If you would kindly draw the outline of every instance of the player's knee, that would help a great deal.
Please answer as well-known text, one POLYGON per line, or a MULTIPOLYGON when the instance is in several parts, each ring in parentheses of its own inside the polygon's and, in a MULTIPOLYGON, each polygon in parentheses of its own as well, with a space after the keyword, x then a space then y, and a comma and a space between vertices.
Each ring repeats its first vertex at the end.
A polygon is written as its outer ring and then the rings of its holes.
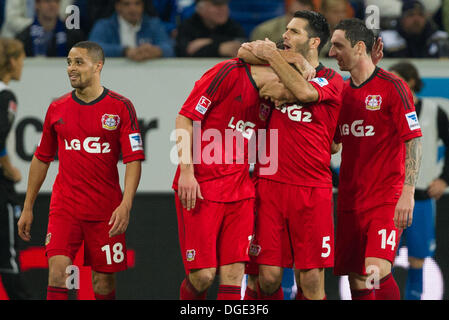
POLYGON ((98 294, 106 295, 110 293, 115 290, 115 278, 114 274, 110 273, 103 273, 93 272, 92 277, 92 279, 93 291, 98 294))
POLYGON ((324 288, 324 278, 321 270, 319 269, 310 269, 312 270, 303 271, 301 272, 301 276, 300 280, 301 288, 305 294, 309 293, 310 294, 315 294, 317 293, 324 288))
POLYGON ((282 270, 281 268, 273 267, 261 267, 259 273, 259 285, 262 291, 268 294, 270 294, 274 292, 278 289, 281 284, 282 278, 282 270))
POLYGON ((384 259, 374 258, 367 258, 366 261, 366 272, 370 278, 377 278, 381 279, 390 273, 391 273, 391 263, 388 261, 384 259))
POLYGON ((213 268, 206 268, 208 269, 203 269, 197 270, 190 272, 189 277, 189 279, 193 286, 200 292, 202 292, 207 289, 211 286, 215 278, 216 270, 213 268))
POLYGON ((60 257, 54 256, 49 259, 49 268, 48 285, 56 287, 66 287, 66 280, 68 276, 67 269, 71 262, 69 258, 65 257, 60 257))
POLYGON ((241 285, 244 273, 245 265, 244 263, 236 263, 232 264, 226 265, 220 267, 220 272, 219 270, 220 278, 220 284, 227 285, 241 285))

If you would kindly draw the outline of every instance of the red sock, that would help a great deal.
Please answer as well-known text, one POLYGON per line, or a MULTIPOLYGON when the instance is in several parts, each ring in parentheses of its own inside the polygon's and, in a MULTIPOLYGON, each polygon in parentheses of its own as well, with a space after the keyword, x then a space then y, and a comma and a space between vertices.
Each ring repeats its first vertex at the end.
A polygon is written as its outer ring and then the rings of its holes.
POLYGON ((196 290, 189 280, 187 276, 183 281, 180 288, 180 300, 205 300, 206 296, 207 290, 201 293, 196 290))
POLYGON ((115 300, 116 298, 115 294, 115 290, 114 290, 109 293, 105 295, 100 294, 96 293, 94 293, 96 301, 97 300, 115 300))
POLYGON ((275 292, 270 295, 266 294, 261 290, 259 284, 258 287, 258 297, 262 300, 283 300, 284 298, 284 296, 282 286, 279 287, 275 292))
POLYGON ((47 300, 68 300, 68 289, 59 287, 48 286, 47 289, 47 300))
POLYGON ((218 291, 217 300, 241 300, 241 286, 225 285, 219 285, 218 291))
POLYGON ((380 288, 375 290, 375 300, 400 300, 400 292, 396 282, 393 277, 391 272, 389 274, 380 280, 379 284, 380 288))
POLYGON ((364 289, 360 290, 351 290, 352 300, 376 300, 375 293, 374 289, 364 289))
POLYGON ((245 292, 244 299, 242 300, 258 300, 257 290, 253 290, 247 286, 245 292))

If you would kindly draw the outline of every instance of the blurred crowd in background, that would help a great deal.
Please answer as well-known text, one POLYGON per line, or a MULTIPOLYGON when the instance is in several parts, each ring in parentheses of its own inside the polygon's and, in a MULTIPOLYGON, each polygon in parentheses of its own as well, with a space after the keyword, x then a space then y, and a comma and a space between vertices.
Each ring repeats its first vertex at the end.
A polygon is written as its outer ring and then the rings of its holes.
MULTIPOLYGON (((242 42, 268 38, 282 46, 282 35, 288 22, 297 10, 312 10, 323 13, 332 28, 342 19, 354 17, 367 21, 383 39, 385 57, 415 58, 449 58, 449 0, 237 0, 47 0, 0 0, 0 15, 1 37, 20 39, 24 44, 27 56, 65 57, 73 44, 83 40, 92 40, 101 44, 107 57, 125 57, 134 61, 143 61, 164 57, 235 57, 242 42)), ((330 48, 329 43, 320 53, 325 58, 330 48)))

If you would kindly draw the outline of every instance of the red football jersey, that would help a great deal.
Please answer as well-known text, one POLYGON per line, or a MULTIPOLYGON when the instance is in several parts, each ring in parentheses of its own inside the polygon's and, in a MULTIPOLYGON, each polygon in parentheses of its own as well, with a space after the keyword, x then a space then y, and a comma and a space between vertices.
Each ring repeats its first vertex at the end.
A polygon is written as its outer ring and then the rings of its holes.
POLYGON ((41 140, 34 155, 40 160, 46 162, 51 162, 58 151, 59 171, 53 186, 50 208, 50 212, 62 210, 84 220, 100 220, 109 219, 112 213, 122 200, 122 193, 119 182, 117 163, 122 152, 123 163, 139 160, 144 160, 143 146, 135 110, 130 100, 105 88, 102 95, 94 101, 86 103, 77 98, 74 91, 51 103, 46 114, 41 140))
MULTIPOLYGON (((320 64, 316 70, 316 77, 309 82, 318 90, 319 98, 317 102, 304 104, 290 104, 281 110, 275 109, 272 113, 268 126, 270 130, 278 129, 278 169, 274 174, 265 175, 261 171, 259 176, 267 179, 290 184, 315 187, 332 187, 332 175, 330 170, 331 150, 331 145, 334 135, 341 107, 341 94, 344 82, 341 76, 335 71, 320 64)), ((267 167, 260 163, 260 168, 267 167)))
MULTIPOLYGON (((237 58, 221 62, 210 69, 196 82, 194 88, 178 113, 194 121, 193 144, 193 157, 195 177, 199 183, 203 197, 208 200, 220 202, 230 202, 255 197, 254 186, 249 176, 249 161, 254 162, 256 158, 255 152, 257 129, 266 127, 266 123, 271 111, 271 103, 260 98, 258 89, 251 75, 250 65, 237 58)), ((173 183, 173 189, 177 191, 177 185, 180 171, 179 165, 173 183)))
POLYGON ((405 176, 405 141, 422 136, 411 93, 406 83, 391 73, 377 67, 371 77, 357 88, 348 78, 343 91, 343 105, 335 138, 335 142, 342 142, 342 148, 340 174, 337 206, 339 211, 350 210, 366 210, 382 204, 396 203, 401 194, 405 176))

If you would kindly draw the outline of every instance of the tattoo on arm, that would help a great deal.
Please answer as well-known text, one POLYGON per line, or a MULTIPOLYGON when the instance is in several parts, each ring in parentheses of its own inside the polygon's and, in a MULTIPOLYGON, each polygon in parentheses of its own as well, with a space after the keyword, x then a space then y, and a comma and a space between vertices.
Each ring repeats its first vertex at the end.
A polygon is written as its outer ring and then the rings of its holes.
POLYGON ((415 138, 410 140, 405 143, 406 147, 405 168, 405 179, 404 184, 406 185, 415 186, 418 178, 422 155, 422 143, 421 138, 415 138))

